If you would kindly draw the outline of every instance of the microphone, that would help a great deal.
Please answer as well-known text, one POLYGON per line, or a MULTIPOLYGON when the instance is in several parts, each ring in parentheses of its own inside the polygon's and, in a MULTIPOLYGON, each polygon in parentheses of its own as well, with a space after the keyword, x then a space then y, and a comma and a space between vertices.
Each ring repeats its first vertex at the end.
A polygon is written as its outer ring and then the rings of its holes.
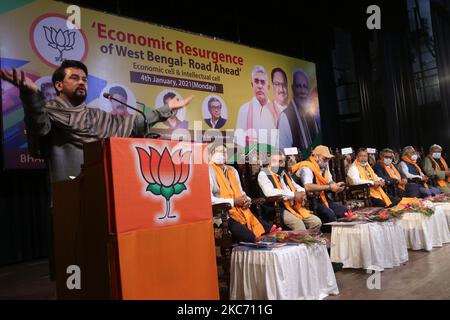
MULTIPOLYGON (((143 116, 144 121, 144 125, 145 129, 144 138, 152 138, 156 139, 160 137, 160 135, 155 133, 148 133, 148 123, 144 112, 125 103, 113 97, 112 96, 112 95, 106 92, 103 95, 103 97, 109 100, 113 100, 137 112, 143 116)), ((138 103, 144 105, 145 108, 145 105, 143 104, 138 102, 138 103)))

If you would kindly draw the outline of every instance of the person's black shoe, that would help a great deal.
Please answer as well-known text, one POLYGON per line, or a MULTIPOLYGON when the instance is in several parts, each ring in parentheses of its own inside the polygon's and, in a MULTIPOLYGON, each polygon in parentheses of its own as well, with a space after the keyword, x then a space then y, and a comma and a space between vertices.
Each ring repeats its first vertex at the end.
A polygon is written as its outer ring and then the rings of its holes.
POLYGON ((342 270, 343 266, 343 263, 338 263, 332 262, 332 266, 335 273, 341 270, 342 270))

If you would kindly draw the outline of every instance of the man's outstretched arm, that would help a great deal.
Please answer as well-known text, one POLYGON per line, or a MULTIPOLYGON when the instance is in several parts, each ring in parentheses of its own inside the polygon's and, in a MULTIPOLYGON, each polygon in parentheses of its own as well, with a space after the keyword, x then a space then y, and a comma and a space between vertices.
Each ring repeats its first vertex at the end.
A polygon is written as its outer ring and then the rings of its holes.
POLYGON ((0 78, 11 83, 20 89, 20 97, 23 103, 24 111, 24 120, 27 130, 29 130, 31 134, 42 136, 46 135, 51 130, 51 123, 45 109, 45 99, 41 92, 38 91, 38 87, 32 80, 25 76, 25 72, 22 70, 19 71, 15 69, 10 70, 0 69, 0 78))

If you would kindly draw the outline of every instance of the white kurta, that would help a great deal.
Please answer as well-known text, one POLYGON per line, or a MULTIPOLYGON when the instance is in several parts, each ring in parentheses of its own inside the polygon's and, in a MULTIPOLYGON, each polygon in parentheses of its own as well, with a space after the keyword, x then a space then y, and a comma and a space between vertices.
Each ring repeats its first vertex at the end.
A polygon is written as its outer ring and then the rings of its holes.
POLYGON ((242 146, 246 145, 246 134, 254 139, 253 143, 259 143, 277 145, 278 135, 277 125, 272 113, 269 109, 267 105, 270 101, 263 107, 255 97, 253 97, 252 100, 242 105, 239 110, 235 133, 234 142, 242 146), (252 128, 248 128, 249 118, 250 113, 253 118, 252 124, 253 122, 252 128), (246 131, 249 129, 254 129, 254 131, 246 131))

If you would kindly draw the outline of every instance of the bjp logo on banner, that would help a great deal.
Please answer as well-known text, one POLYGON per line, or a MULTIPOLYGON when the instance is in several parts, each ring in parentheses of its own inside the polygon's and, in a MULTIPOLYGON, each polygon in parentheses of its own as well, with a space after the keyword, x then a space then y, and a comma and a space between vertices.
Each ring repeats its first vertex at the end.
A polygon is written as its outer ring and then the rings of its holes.
POLYGON ((61 62, 67 59, 72 60, 79 60, 84 61, 88 52, 88 44, 86 36, 83 30, 69 21, 66 16, 58 14, 49 13, 40 16, 33 21, 30 28, 29 40, 32 47, 37 56, 46 64, 53 68, 59 66, 61 62))
POLYGON ((143 178, 148 184, 146 191, 151 193, 156 196, 160 196, 165 198, 166 206, 166 210, 164 216, 158 217, 158 219, 170 219, 177 217, 171 214, 170 200, 172 196, 180 194, 187 189, 185 183, 190 175, 190 161, 191 151, 187 151, 182 154, 182 150, 178 150, 170 154, 166 146, 161 154, 153 147, 149 146, 150 153, 141 147, 136 147, 139 159, 140 172, 143 178))

